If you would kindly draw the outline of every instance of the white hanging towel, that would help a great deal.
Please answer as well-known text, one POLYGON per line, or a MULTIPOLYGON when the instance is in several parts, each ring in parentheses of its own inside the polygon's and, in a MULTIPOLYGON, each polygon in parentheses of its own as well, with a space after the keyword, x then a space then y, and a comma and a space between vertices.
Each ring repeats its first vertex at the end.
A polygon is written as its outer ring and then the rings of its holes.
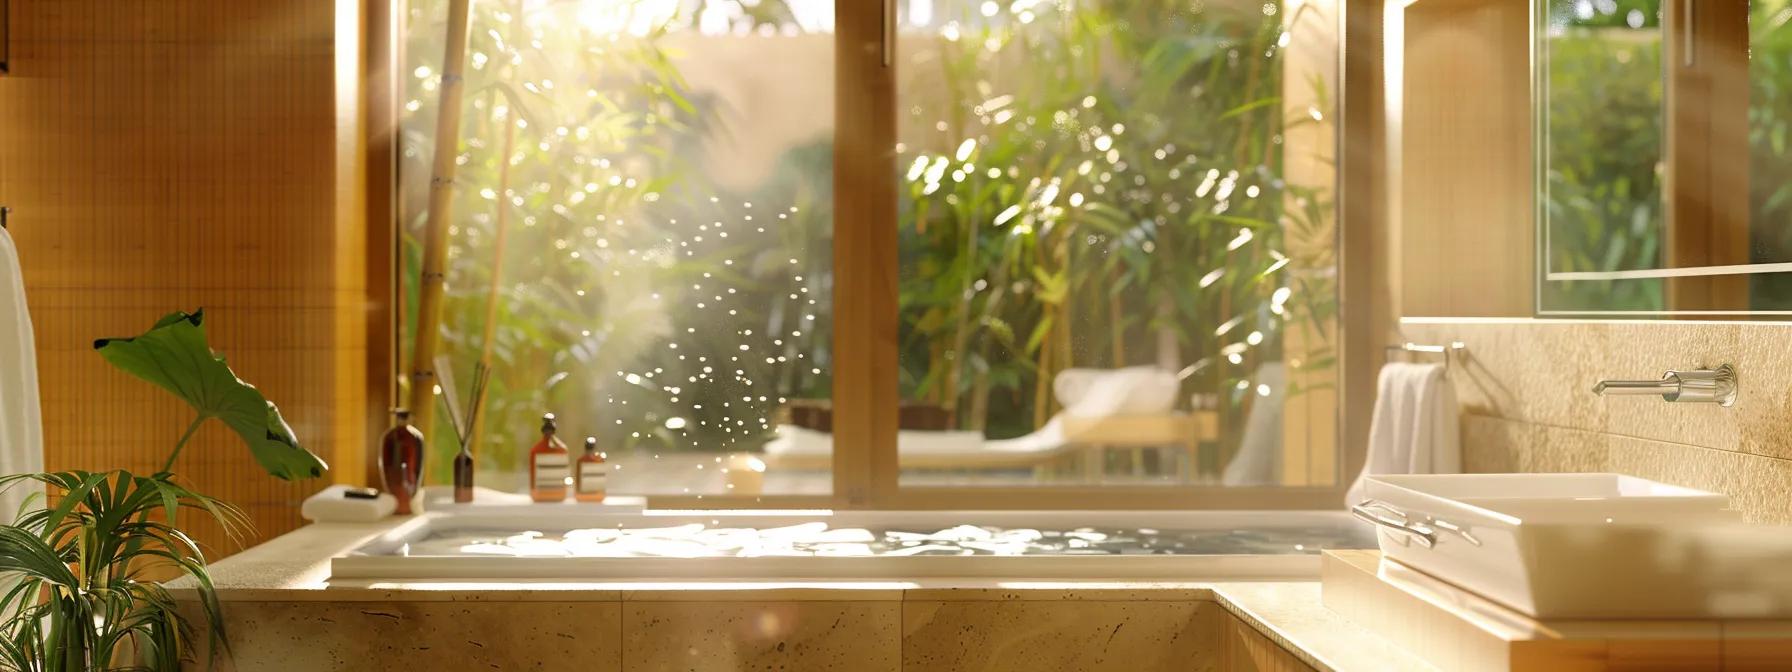
POLYGON ((1364 479, 1366 475, 1456 473, 1461 471, 1459 424, 1459 409, 1453 388, 1441 364, 1395 362, 1385 365, 1380 373, 1365 465, 1349 489, 1345 503, 1346 507, 1359 503, 1363 497, 1364 479))
MULTIPOLYGON (((33 332, 25 300, 24 286, 18 254, 9 233, 0 228, 0 473, 11 474, 37 472, 43 469, 42 429, 33 332)), ((41 492, 41 485, 21 483, 0 495, 0 522, 11 523, 30 492, 41 492)))

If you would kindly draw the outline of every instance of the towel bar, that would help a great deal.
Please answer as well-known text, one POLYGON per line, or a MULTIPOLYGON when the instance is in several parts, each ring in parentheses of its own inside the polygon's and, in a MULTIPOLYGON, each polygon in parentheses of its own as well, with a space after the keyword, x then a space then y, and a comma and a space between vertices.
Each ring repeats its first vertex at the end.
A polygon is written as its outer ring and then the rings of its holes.
POLYGON ((1466 352, 1467 346, 1463 341, 1450 341, 1447 345, 1430 345, 1411 342, 1405 342, 1386 346, 1386 352, 1390 355, 1397 353, 1430 354, 1443 354, 1446 368, 1451 365, 1451 352, 1466 352))

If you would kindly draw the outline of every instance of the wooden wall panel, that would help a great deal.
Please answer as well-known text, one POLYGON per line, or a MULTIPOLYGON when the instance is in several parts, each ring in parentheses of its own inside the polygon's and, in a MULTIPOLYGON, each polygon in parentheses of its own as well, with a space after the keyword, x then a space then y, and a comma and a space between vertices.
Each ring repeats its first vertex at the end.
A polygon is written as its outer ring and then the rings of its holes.
MULTIPOLYGON (((336 85, 337 3, 299 0, 12 0, 12 74, 0 76, 0 203, 14 208, 11 230, 19 244, 39 352, 48 469, 156 469, 193 414, 168 394, 111 369, 90 349, 93 338, 137 334, 166 311, 204 307, 211 341, 244 379, 256 384, 279 405, 302 443, 337 467, 334 478, 359 482, 367 418, 365 237, 359 208, 339 205, 338 166, 357 144, 339 145, 336 85)), ((298 503, 330 479, 288 484, 265 475, 230 431, 213 422, 185 452, 176 469, 193 487, 246 508, 263 539, 298 526, 298 503)), ((196 536, 215 557, 237 550, 215 529, 198 525, 196 536)))
POLYGON ((1395 137, 1396 216, 1394 230, 1400 254, 1396 285, 1401 316, 1530 316, 1534 314, 1534 237, 1529 36, 1529 3, 1506 0, 1421 0, 1404 5, 1402 35, 1389 34, 1390 61, 1400 66, 1403 79, 1389 104, 1398 105, 1389 122, 1395 137))

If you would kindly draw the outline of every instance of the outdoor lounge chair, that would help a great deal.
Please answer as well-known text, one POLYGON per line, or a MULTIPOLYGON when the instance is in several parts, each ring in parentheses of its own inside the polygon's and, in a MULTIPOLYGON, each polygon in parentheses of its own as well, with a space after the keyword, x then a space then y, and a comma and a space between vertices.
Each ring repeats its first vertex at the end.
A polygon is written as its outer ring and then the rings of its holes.
MULTIPOLYGON (((976 430, 899 430, 897 440, 900 465, 903 469, 942 470, 1044 469, 1074 457, 1081 458, 1085 478, 1092 481, 1102 475, 1103 451, 1112 448, 1134 448, 1134 471, 1142 471, 1142 451, 1152 447, 1177 447, 1188 457, 1182 461, 1190 471, 1203 441, 1217 437, 1217 414, 1212 411, 1182 412, 1173 409, 1180 382, 1172 374, 1148 367, 1112 370, 1074 369, 1063 372, 1054 381, 1054 392, 1065 408, 1035 432, 1016 438, 989 440, 976 430)), ((766 444, 763 458, 769 470, 821 470, 831 465, 833 446, 831 432, 784 423, 776 428, 777 437, 766 444)))

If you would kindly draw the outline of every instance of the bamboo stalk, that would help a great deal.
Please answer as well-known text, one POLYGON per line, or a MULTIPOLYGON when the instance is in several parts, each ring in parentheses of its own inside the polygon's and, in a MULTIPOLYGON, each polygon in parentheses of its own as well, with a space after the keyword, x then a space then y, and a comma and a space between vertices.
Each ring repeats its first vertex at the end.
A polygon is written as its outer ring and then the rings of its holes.
MULTIPOLYGON (((990 387, 989 375, 992 367, 986 366, 983 370, 979 371, 974 381, 973 396, 970 404, 968 429, 983 432, 987 427, 990 387)), ((993 289, 984 309, 986 315, 997 316, 1006 296, 1008 284, 1007 265, 1004 260, 997 262, 995 280, 992 284, 993 289)), ((990 339, 986 336, 979 339, 979 350, 982 360, 987 363, 990 361, 990 339)))
MULTIPOLYGON (((1059 319, 1053 325, 1057 334, 1057 358, 1051 362, 1054 368, 1050 373, 1050 378, 1057 378, 1057 373, 1075 366, 1075 354, 1072 350, 1073 343, 1070 331, 1075 313, 1070 305, 1070 289, 1065 289, 1064 294, 1064 305, 1059 306, 1059 319)), ((1070 254, 1070 240, 1078 236, 1074 229, 1067 226, 1055 239, 1057 266, 1064 270, 1064 281, 1068 282, 1078 274, 1070 254)), ((1054 410, 1057 403, 1057 396, 1052 396, 1052 403, 1048 403, 1048 410, 1054 410)))
POLYGON ((420 282, 418 315, 410 369, 411 384, 409 406, 415 426, 427 434, 433 430, 436 376, 434 362, 439 344, 447 253, 448 224, 451 218, 462 112, 463 82, 469 35, 470 0, 449 0, 449 4, 438 115, 434 139, 435 145, 420 282))
MULTIPOLYGON (((949 411, 956 427, 956 422, 960 415, 960 388, 964 369, 969 359, 967 349, 972 325, 970 316, 974 303, 970 298, 974 284, 974 273, 966 272, 961 279, 956 323, 952 343, 948 353, 952 358, 947 368, 943 404, 949 411)), ((979 268, 979 213, 974 209, 964 223, 965 233, 961 255, 969 269, 979 268)))
MULTIPOLYGON (((1056 330, 1049 326, 1038 350, 1033 401, 1033 428, 1037 429, 1046 423, 1051 391, 1051 374, 1050 365, 1054 348, 1051 342, 1056 330)), ((1042 309, 1041 320, 1053 319, 1057 311, 1055 305, 1048 304, 1042 309)))
MULTIPOLYGON (((1111 367, 1117 369, 1127 366, 1125 347, 1125 329, 1123 325, 1124 314, 1122 305, 1124 297, 1119 293, 1110 291, 1107 298, 1108 310, 1108 318, 1110 331, 1111 367)), ((1114 266, 1109 287, 1119 287, 1122 279, 1122 272, 1119 266, 1114 266)))
MULTIPOLYGON (((968 422, 963 428, 983 433, 987 428, 988 405, 990 390, 989 367, 975 373, 968 412, 968 422)), ((980 355, 987 363, 989 356, 989 344, 988 339, 983 339, 979 346, 980 355)))
MULTIPOLYGON (((498 316, 499 298, 506 247, 509 213, 511 206, 509 199, 511 168, 511 156, 514 151, 516 129, 515 112, 510 110, 504 118, 505 127, 500 158, 497 207, 495 223, 493 262, 487 294, 479 365, 490 371, 498 316)), ((482 439, 484 424, 484 415, 473 416, 468 432, 470 439, 469 452, 475 456, 482 439)), ((484 390, 470 402, 476 406, 481 405, 484 390)))

